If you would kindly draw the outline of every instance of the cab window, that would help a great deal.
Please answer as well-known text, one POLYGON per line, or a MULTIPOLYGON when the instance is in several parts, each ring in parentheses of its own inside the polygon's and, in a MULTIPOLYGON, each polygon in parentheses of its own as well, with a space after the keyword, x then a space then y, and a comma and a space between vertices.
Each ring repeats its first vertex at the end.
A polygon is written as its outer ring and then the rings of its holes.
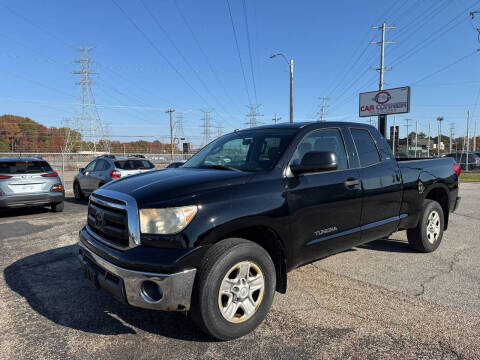
POLYGON ((348 164, 346 154, 344 143, 341 135, 339 129, 319 129, 311 132, 304 137, 298 145, 296 150, 293 156, 291 164, 300 164, 304 155, 309 152, 333 152, 336 157, 338 166, 337 169, 339 170, 348 168, 348 164))
POLYGON ((370 134, 368 130, 360 129, 351 129, 351 133, 355 144, 360 162, 361 167, 368 166, 380 162, 380 157, 376 146, 373 139, 370 134))

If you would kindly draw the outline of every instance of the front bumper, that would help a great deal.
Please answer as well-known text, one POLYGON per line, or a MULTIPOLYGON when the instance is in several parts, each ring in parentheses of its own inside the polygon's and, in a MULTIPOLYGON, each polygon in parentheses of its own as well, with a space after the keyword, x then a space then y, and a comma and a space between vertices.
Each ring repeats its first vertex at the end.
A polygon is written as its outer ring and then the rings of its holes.
POLYGON ((43 193, 38 193, 15 195, 8 195, 0 196, 0 207, 21 207, 38 206, 42 206, 54 203, 59 203, 63 201, 65 196, 63 192, 47 192, 43 193))
POLYGON ((102 288, 106 290, 119 300, 130 305, 142 308, 171 311, 184 311, 189 310, 191 297, 196 269, 190 269, 170 274, 144 272, 131 270, 116 266, 97 255, 90 250, 79 240, 79 259, 87 278, 93 282, 97 288, 102 288), (147 290, 153 285, 160 291, 154 292, 155 296, 151 296, 152 293, 147 290))

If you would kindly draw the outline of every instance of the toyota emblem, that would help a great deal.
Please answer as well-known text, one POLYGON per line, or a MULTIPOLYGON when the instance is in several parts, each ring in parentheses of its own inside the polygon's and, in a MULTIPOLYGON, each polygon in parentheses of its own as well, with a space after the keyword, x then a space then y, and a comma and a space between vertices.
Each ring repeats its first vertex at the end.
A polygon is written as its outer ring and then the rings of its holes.
POLYGON ((99 211, 97 211, 95 215, 95 226, 97 227, 101 227, 103 224, 104 220, 104 216, 103 212, 99 211))

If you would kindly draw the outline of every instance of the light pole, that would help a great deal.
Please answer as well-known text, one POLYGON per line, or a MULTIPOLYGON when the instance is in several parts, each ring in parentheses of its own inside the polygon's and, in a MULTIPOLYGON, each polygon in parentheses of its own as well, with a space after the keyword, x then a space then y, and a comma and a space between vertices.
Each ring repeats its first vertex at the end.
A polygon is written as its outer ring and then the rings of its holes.
POLYGON ((437 155, 440 156, 440 152, 441 134, 441 122, 445 119, 442 117, 437 117, 438 125, 438 148, 437 155))
POLYGON ((278 53, 271 56, 269 57, 272 59, 278 56, 279 56, 283 57, 289 67, 290 79, 290 123, 293 123, 293 59, 287 60, 286 56, 282 53, 278 53))

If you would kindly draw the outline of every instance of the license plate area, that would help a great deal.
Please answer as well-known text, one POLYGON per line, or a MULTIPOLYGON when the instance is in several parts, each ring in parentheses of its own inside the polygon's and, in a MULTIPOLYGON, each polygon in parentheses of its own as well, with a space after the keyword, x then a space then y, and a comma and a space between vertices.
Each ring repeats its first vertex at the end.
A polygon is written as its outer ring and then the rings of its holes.
POLYGON ((14 193, 18 193, 18 194, 22 193, 26 193, 41 192, 42 190, 43 184, 11 184, 10 187, 14 193))

